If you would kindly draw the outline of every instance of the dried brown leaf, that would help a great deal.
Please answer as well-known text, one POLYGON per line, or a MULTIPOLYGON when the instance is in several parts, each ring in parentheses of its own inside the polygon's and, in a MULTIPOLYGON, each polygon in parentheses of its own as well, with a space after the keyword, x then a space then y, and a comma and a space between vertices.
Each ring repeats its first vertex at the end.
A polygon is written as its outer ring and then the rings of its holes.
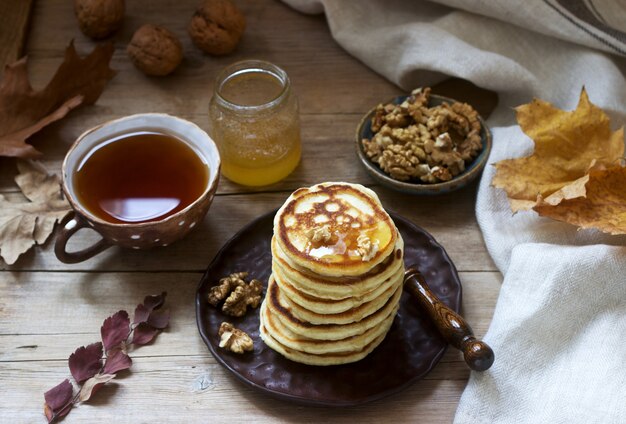
POLYGON ((566 186, 585 176, 594 163, 610 166, 624 155, 624 128, 611 132, 609 117, 599 108, 590 102, 586 92, 583 87, 577 108, 570 112, 563 111, 542 100, 536 99, 531 103, 517 108, 517 119, 521 128, 535 143, 535 149, 532 155, 523 158, 504 160, 495 164, 497 170, 492 182, 494 186, 505 190, 510 201, 513 210, 528 209, 535 205, 538 196, 546 198, 566 186))
POLYGON ((135 328, 133 332, 132 343, 135 345, 144 345, 149 343, 155 338, 159 331, 159 330, 155 328, 144 322, 142 322, 135 328))
POLYGON ((66 380, 44 393, 45 400, 44 409, 44 413, 48 421, 51 422, 66 415, 71 410, 73 395, 73 387, 67 378, 66 380))
POLYGON ((79 393, 78 398, 80 402, 85 402, 89 400, 103 385, 114 378, 115 378, 115 374, 96 374, 96 375, 87 380, 83 385, 79 393))
MULTIPOLYGON (((542 200, 533 208, 541 215, 579 226, 581 228, 595 228, 610 234, 626 234, 626 168, 621 165, 617 165, 607 168, 600 166, 591 169, 587 181, 584 185, 584 192, 581 196, 562 200, 556 205, 549 204, 548 199, 542 200)), ((584 181, 580 180, 579 185, 584 181)))
POLYGON ((63 198, 58 177, 47 173, 41 164, 30 161, 18 161, 19 174, 16 178, 16 182, 24 194, 30 201, 18 202, 10 202, 0 195, 0 254, 7 264, 13 264, 21 254, 30 249, 35 243, 40 244, 44 243, 52 232, 57 221, 62 219, 70 210, 69 203, 63 198))
POLYGON ((89 345, 78 348, 68 359, 68 364, 72 375, 76 381, 79 384, 92 377, 98 373, 102 367, 103 346, 101 342, 97 342, 89 345))
POLYGON ((104 320, 101 330, 101 336, 105 351, 108 352, 119 347, 128 338, 130 331, 130 321, 127 311, 121 310, 104 320))
POLYGON ((133 320, 133 324, 137 324, 148 321, 153 311, 159 310, 164 303, 166 298, 167 292, 163 292, 159 295, 150 295, 145 297, 144 302, 136 307, 133 320))
POLYGON ((165 310, 161 310, 153 311, 148 318, 147 324, 155 328, 159 329, 163 329, 168 326, 170 317, 170 313, 169 309, 165 310))
POLYGON ((99 45, 85 58, 79 57, 72 43, 66 49, 64 61, 44 89, 36 91, 32 88, 28 79, 26 57, 6 66, 2 81, 0 83, 0 156, 8 156, 26 158, 35 158, 42 154, 25 141, 32 135, 51 123, 62 118, 71 110, 83 104, 93 104, 101 94, 106 84, 116 73, 108 67, 114 50, 113 44, 99 45))
POLYGON ((106 360, 103 370, 103 373, 108 374, 114 374, 120 371, 128 369, 132 364, 132 360, 123 350, 117 350, 111 353, 110 353, 106 360))

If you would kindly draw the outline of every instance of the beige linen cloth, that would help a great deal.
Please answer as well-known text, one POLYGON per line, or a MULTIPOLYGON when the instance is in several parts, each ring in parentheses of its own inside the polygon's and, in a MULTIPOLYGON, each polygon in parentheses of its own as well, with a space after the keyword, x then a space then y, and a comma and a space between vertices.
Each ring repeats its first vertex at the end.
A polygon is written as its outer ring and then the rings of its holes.
MULTIPOLYGON (((534 212, 511 213, 504 193, 489 186, 495 170, 489 164, 482 176, 475 210, 487 247, 504 278, 493 321, 484 339, 495 349, 496 361, 491 369, 483 373, 472 372, 456 413, 455 423, 626 423, 626 237, 608 236, 592 230, 578 231, 572 226, 536 216, 534 212)), ((565 109, 574 109, 583 84, 592 101, 610 113, 615 129, 626 122, 626 2, 622 0, 440 0, 432 2, 412 0, 284 0, 304 13, 325 13, 334 38, 346 50, 379 73, 406 90, 435 83, 448 76, 460 77, 497 92, 501 101, 488 122, 493 131, 494 145, 489 161, 528 155, 533 145, 516 124, 512 108, 537 96, 565 109)))

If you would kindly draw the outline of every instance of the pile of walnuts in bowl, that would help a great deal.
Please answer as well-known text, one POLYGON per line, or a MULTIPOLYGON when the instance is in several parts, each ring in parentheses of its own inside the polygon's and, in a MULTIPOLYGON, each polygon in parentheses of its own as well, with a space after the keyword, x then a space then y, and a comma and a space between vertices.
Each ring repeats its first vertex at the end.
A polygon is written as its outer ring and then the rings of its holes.
POLYGON ((395 180, 428 183, 435 183, 449 181, 463 172, 482 150, 481 125, 477 112, 469 104, 457 102, 444 102, 439 105, 429 107, 431 88, 418 88, 412 92, 410 96, 400 104, 391 103, 378 105, 371 119, 372 138, 362 138, 361 143, 366 156, 379 166, 381 170, 395 180))

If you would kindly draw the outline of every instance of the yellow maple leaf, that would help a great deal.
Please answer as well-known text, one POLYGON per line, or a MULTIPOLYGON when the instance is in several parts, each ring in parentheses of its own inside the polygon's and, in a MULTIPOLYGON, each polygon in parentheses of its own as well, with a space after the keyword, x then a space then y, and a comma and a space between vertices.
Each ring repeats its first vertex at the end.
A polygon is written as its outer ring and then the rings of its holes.
POLYGON ((613 133, 610 128, 610 120, 603 110, 591 103, 583 87, 577 108, 570 112, 561 110, 542 100, 535 99, 530 103, 516 108, 518 122, 521 128, 535 143, 535 149, 532 155, 521 158, 504 160, 496 163, 496 172, 491 185, 505 190, 513 211, 533 208, 539 196, 546 198, 566 186, 585 176, 594 164, 610 166, 624 155, 624 132, 623 127, 613 133))
POLYGON ((626 234, 626 167, 618 164, 607 168, 600 166, 592 168, 586 177, 587 181, 583 184, 584 180, 580 179, 578 190, 580 196, 573 198, 564 198, 555 206, 546 200, 540 199, 538 203, 533 209, 541 215, 576 225, 582 228, 595 228, 610 234, 626 234))

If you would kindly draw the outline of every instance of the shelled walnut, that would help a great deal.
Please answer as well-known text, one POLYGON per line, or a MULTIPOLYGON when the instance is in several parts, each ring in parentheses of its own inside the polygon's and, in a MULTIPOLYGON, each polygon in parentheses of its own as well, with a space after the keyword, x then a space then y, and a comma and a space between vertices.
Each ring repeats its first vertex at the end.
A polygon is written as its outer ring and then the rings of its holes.
POLYGON ((249 335, 243 331, 226 322, 222 322, 217 333, 220 338, 219 347, 227 349, 235 353, 243 354, 244 352, 253 350, 253 342, 249 335))
POLYGON ((331 240, 332 236, 328 224, 318 228, 313 228, 306 232, 305 236, 306 236, 314 247, 318 247, 327 244, 331 240))
POLYGON ((357 239, 357 251, 361 257, 362 261, 368 261, 372 259, 377 253, 379 248, 378 243, 372 243, 370 238, 364 234, 360 234, 357 239))
POLYGON ((464 171, 466 166, 477 156, 482 148, 481 126, 477 112, 468 104, 457 102, 450 104, 445 102, 440 105, 429 107, 431 88, 420 88, 413 91, 407 99, 400 104, 382 104, 378 105, 371 120, 372 139, 361 139, 365 154, 371 161, 378 164, 382 170, 393 178, 400 181, 419 181, 427 183, 435 183, 450 180, 464 171))
POLYGON ((248 307, 257 308, 261 301, 262 287, 262 283, 255 279, 251 280, 248 284, 244 279, 248 277, 248 272, 237 272, 231 274, 227 277, 221 278, 216 286, 212 287, 209 291, 208 298, 208 302, 212 305, 216 307, 224 300, 221 309, 225 314, 236 317, 241 317, 245 315, 248 307))

